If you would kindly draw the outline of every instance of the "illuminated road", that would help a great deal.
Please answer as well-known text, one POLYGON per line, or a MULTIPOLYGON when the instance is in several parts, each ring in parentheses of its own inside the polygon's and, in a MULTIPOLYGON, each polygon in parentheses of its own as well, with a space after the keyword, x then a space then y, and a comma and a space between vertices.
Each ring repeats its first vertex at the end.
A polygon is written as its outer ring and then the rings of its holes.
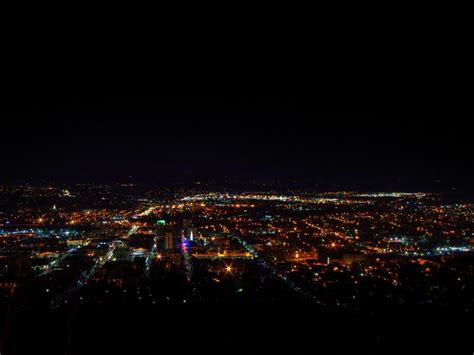
POLYGON ((142 217, 150 215, 155 209, 159 208, 159 206, 151 206, 153 207, 149 207, 148 209, 141 213, 136 216, 141 217, 142 217))
POLYGON ((155 236, 154 240, 154 244, 152 249, 148 254, 146 258, 145 264, 146 270, 145 268, 146 277, 148 278, 150 275, 151 264, 154 259, 156 258, 157 254, 157 239, 155 236))
MULTIPOLYGON (((57 308, 61 303, 65 302, 70 294, 77 291, 85 285, 92 278, 96 271, 105 265, 105 263, 111 259, 118 244, 119 244, 120 238, 118 238, 109 245, 109 249, 104 257, 97 258, 91 268, 82 272, 77 281, 63 292, 52 299, 50 305, 51 308, 57 308)), ((124 237, 124 238, 128 238, 135 233, 140 227, 133 225, 128 231, 124 237)))
POLYGON ((64 253, 63 253, 50 263, 48 264, 46 269, 41 273, 38 276, 38 277, 46 275, 50 273, 54 270, 53 268, 61 263, 65 258, 73 253, 79 249, 81 248, 79 247, 75 246, 70 248, 64 253))
POLYGON ((184 264, 186 271, 186 275, 188 279, 189 281, 192 275, 192 265, 191 258, 189 254, 188 246, 187 241, 185 238, 181 243, 181 249, 183 256, 184 264))
POLYGON ((141 227, 134 225, 129 229, 129 230, 125 236, 126 240, 127 239, 132 235, 136 233, 139 229, 141 227))
MULTIPOLYGON (((258 260, 261 266, 268 270, 274 275, 278 277, 284 281, 288 286, 298 292, 303 291, 298 287, 297 287, 284 275, 267 262, 262 258, 261 258, 256 250, 242 238, 234 234, 230 234, 230 230, 224 226, 225 233, 229 233, 229 237, 236 239, 246 250, 248 252, 252 255, 252 257, 258 260)), ((309 296, 306 293, 305 296, 309 296)))
POLYGON ((293 290, 308 299, 311 299, 315 301, 319 304, 321 304, 317 297, 301 288, 284 274, 273 266, 272 264, 266 261, 258 255, 258 252, 249 244, 245 240, 240 237, 233 235, 230 236, 234 238, 254 257, 259 260, 259 264, 264 268, 271 272, 275 276, 283 280, 286 285, 293 290))

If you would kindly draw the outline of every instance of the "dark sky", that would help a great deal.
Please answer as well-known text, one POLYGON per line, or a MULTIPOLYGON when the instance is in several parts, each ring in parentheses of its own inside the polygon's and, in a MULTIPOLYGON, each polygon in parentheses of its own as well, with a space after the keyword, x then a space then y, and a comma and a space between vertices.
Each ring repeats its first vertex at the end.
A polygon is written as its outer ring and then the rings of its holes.
POLYGON ((25 179, 45 178, 57 181, 76 181, 121 180, 129 176, 149 183, 178 180, 187 181, 207 179, 285 179, 312 182, 376 186, 381 188, 395 184, 410 186, 430 186, 437 180, 449 185, 469 185, 474 177, 471 131, 472 112, 439 113, 426 111, 407 112, 338 113, 321 112, 322 105, 310 97, 258 97, 254 96, 240 97, 65 97, 41 97, 11 101, 2 114, 1 152, 3 157, 1 179, 6 182, 25 179))

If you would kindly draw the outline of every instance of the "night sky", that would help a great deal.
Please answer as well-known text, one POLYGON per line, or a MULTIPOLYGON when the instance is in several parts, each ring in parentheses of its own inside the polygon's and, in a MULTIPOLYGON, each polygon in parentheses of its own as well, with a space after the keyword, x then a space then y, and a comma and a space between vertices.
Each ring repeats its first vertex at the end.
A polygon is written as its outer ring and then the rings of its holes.
POLYGON ((46 179, 59 182, 122 181, 130 178, 149 183, 168 181, 223 180, 227 179, 268 181, 273 180, 294 180, 310 183, 367 186, 379 189, 400 188, 431 188, 437 184, 444 187, 469 187, 474 176, 473 142, 470 129, 473 116, 471 112, 395 112, 340 113, 319 112, 323 107, 314 98, 285 96, 269 97, 248 96, 244 97, 72 97, 25 98, 10 101, 1 114, 2 122, 1 137, 2 165, 0 181, 7 182, 46 179))

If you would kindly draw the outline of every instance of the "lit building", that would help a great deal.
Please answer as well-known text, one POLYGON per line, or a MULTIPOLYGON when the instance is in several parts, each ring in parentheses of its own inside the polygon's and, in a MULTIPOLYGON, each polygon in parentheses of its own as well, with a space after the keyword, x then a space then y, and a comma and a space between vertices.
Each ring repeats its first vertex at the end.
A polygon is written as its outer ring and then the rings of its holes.
POLYGON ((166 232, 165 237, 165 241, 164 245, 165 249, 172 249, 174 248, 173 237, 172 232, 166 232))

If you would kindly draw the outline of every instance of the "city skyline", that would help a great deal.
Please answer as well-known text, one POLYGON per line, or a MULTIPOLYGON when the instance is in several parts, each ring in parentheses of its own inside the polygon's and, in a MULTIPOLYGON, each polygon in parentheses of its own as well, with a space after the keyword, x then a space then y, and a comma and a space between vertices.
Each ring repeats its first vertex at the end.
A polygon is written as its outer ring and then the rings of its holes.
POLYGON ((239 191, 195 184, 191 187, 149 188, 126 183, 109 185, 99 184, 38 185, 0 185, 0 318, 5 326, 0 334, 0 348, 4 353, 27 353, 34 349, 48 349, 49 353, 81 353, 91 349, 119 353, 131 348, 140 353, 174 351, 183 332, 175 330, 186 324, 192 327, 179 349, 203 350, 216 343, 222 351, 274 350, 282 346, 311 353, 313 336, 321 347, 334 347, 333 343, 343 336, 337 350, 362 349, 385 353, 388 347, 405 346, 408 337, 415 348, 426 348, 425 337, 441 336, 448 340, 446 346, 459 336, 458 347, 470 344, 463 323, 474 311, 472 300, 474 273, 471 262, 474 251, 473 199, 455 200, 438 193, 369 192, 256 189, 239 191), (409 331, 401 340, 395 330, 400 326, 409 331), (207 337, 210 332, 218 332, 218 337, 211 342, 207 337), (423 319, 423 327, 406 319, 423 319), (219 331, 223 317, 227 320, 225 331, 219 331), (159 345, 138 339, 159 339, 159 345), (117 334, 121 334, 121 342, 109 341, 117 334), (352 326, 335 331, 342 322, 352 326))
POLYGON ((470 127, 472 112, 329 112, 312 96, 120 96, 43 96, 11 100, 0 114, 2 119, 0 149, 3 153, 0 174, 0 355, 23 354, 86 354, 296 353, 385 353, 413 351, 472 352, 470 321, 474 312, 474 148, 470 127))

